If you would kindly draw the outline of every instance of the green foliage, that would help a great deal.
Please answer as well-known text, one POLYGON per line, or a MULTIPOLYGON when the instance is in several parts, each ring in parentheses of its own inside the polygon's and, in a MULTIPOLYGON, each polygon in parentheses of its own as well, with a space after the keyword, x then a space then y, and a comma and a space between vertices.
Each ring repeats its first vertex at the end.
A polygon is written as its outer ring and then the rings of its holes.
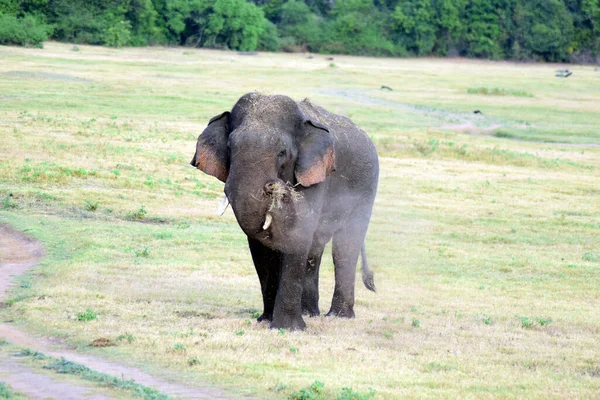
POLYGON ((503 48, 503 41, 501 21, 504 21, 507 5, 508 0, 471 0, 467 6, 465 16, 467 28, 464 37, 467 47, 466 55, 476 57, 496 59, 502 58, 503 48))
POLYGON ((186 352, 187 349, 185 345, 181 343, 177 343, 173 345, 172 352, 177 353, 182 353, 186 352))
POLYGON ((11 399, 12 397, 11 391, 8 388, 3 382, 0 382, 0 398, 5 399, 11 399))
POLYGON ((515 45, 520 50, 514 50, 515 58, 531 58, 549 61, 564 61, 568 59, 570 46, 573 38, 573 20, 563 1, 555 0, 535 0, 516 6, 514 15, 515 45))
MULTIPOLYGON (((315 380, 310 386, 292 394, 289 397, 290 400, 323 400, 329 397, 324 394, 325 383, 315 380)), ((338 400, 368 400, 375 397, 376 393, 372 388, 366 393, 360 393, 355 391, 351 388, 344 387, 336 398, 338 400)))
POLYGON ((77 314, 77 319, 80 321, 89 321, 97 319, 97 314, 93 309, 89 308, 88 307, 85 311, 77 314))
POLYGON ((464 16, 467 3, 467 0, 436 0, 433 2, 435 10, 435 19, 437 23, 436 43, 434 48, 434 52, 439 55, 454 55, 458 54, 458 48, 464 46, 461 42, 466 30, 466 25, 464 21, 464 16))
POLYGON ((129 22, 130 34, 129 42, 124 44, 136 46, 161 43, 165 43, 165 35, 161 30, 158 24, 159 15, 155 8, 152 0, 132 0, 128 8, 124 10, 125 22, 129 22))
POLYGON ((147 247, 144 248, 139 250, 135 250, 135 254, 137 258, 138 257, 146 258, 150 256, 150 249, 147 247))
POLYGON ((153 237, 160 240, 169 239, 173 237, 173 234, 170 232, 159 232, 155 234, 154 233, 153 237))
POLYGON ((310 387, 302 389, 298 392, 291 394, 289 398, 291 400, 317 400, 322 398, 321 394, 323 393, 324 387, 324 383, 315 380, 310 386, 310 387))
POLYGON ((131 334, 126 332, 125 334, 122 334, 117 337, 116 340, 120 342, 125 340, 126 341, 130 344, 134 342, 135 341, 135 337, 131 334))
POLYGON ((137 211, 128 213, 126 216, 126 219, 138 221, 140 221, 144 219, 147 213, 147 211, 144 206, 143 204, 137 211))
POLYGON ((188 365, 191 366, 199 365, 201 362, 201 360, 197 357, 190 357, 188 360, 188 365))
POLYGON ((260 50, 275 52, 280 50, 280 46, 278 38, 278 31, 276 25, 270 21, 266 20, 262 34, 260 35, 257 49, 260 50))
POLYGON ((521 323, 522 328, 528 329, 533 328, 538 325, 542 327, 548 325, 552 323, 552 319, 549 317, 539 317, 531 318, 523 316, 516 315, 515 317, 519 319, 521 323))
POLYGON ((493 320, 492 317, 485 314, 483 314, 482 317, 482 322, 486 325, 491 325, 493 324, 493 320))
POLYGON ((97 210, 99 205, 99 202, 94 202, 87 200, 85 200, 84 209, 87 211, 93 212, 97 210))
POLYGON ((323 44, 323 33, 325 28, 323 23, 323 19, 314 14, 305 2, 298 0, 289 0, 282 5, 279 14, 278 21, 278 30, 284 40, 281 47, 289 51, 319 51, 323 44))
POLYGON ((385 21, 385 15, 376 8, 370 0, 343 0, 336 3, 332 12, 333 20, 327 25, 325 35, 328 39, 324 41, 322 50, 329 52, 364 55, 375 55, 380 56, 396 54, 394 44, 385 37, 382 21, 385 21))
POLYGON ((522 328, 532 328, 535 324, 533 320, 527 317, 524 317, 518 316, 516 317, 520 319, 522 328))
POLYGON ((31 357, 37 360, 44 360, 49 358, 49 357, 42 353, 37 351, 26 348, 23 348, 19 354, 19 355, 25 357, 31 357))
POLYGON ((415 54, 420 55, 425 55, 431 53, 435 44, 436 34, 436 29, 434 17, 435 13, 431 0, 419 0, 415 1, 403 1, 397 5, 392 15, 395 27, 401 32, 401 39, 406 49, 415 54))
POLYGON ((1 209, 6 209, 4 210, 17 208, 17 204, 15 203, 13 199, 13 195, 9 193, 6 196, 2 201, 0 204, 1 205, 1 209))
POLYGON ((217 47, 217 45, 222 45, 231 49, 245 51, 253 51, 258 47, 259 39, 265 28, 265 21, 263 11, 255 5, 244 0, 216 0, 212 6, 211 12, 209 14, 205 31, 206 37, 205 43, 212 47, 217 47))
POLYGON ((337 398, 337 400, 368 400, 375 397, 376 393, 373 389, 369 389, 368 393, 363 394, 355 391, 351 388, 343 388, 341 394, 337 398))
POLYGON ((552 321, 552 319, 548 317, 549 318, 540 317, 536 317, 536 322, 541 326, 549 325, 552 321))
POLYGON ((107 28, 105 34, 104 41, 107 46, 114 47, 121 47, 131 42, 131 22, 124 20, 122 20, 117 22, 113 25, 107 28))
POLYGON ((99 3, 89 3, 82 0, 55 0, 48 5, 48 21, 54 26, 53 39, 66 42, 96 44, 104 44, 105 34, 106 29, 113 24, 106 12, 106 5, 99 3))
POLYGON ((43 48, 43 41, 47 40, 47 34, 48 28, 45 24, 41 23, 34 17, 30 15, 20 18, 15 16, 2 14, 2 9, 0 9, 0 45, 16 45, 43 48))
POLYGON ((600 53, 600 3, 596 0, 370 0, 171 0, 100 0, 89 2, 82 0, 1 0, 0 5, 0 44, 41 46, 48 32, 53 40, 104 45, 113 47, 167 44, 249 51, 259 50, 300 52, 304 51, 383 56, 417 56, 444 55, 499 59, 558 61, 576 60, 594 62, 600 53))
POLYGON ((422 142, 418 141, 414 143, 415 148, 418 152, 424 156, 427 156, 433 153, 438 149, 439 145, 439 140, 432 138, 431 138, 426 142, 422 142))

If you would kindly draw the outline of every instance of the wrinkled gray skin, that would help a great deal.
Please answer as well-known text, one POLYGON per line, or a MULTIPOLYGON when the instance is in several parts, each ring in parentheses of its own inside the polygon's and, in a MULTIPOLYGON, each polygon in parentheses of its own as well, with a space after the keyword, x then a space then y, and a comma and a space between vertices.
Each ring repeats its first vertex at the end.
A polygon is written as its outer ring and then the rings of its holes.
POLYGON ((319 315, 318 279, 320 262, 325 245, 333 238, 333 259, 335 267, 335 289, 329 315, 353 318, 356 265, 362 249, 363 281, 368 289, 375 290, 373 276, 367 266, 364 242, 376 192, 379 168, 376 150, 368 136, 346 117, 335 115, 305 100, 298 102, 281 95, 268 96, 250 92, 240 98, 231 111, 214 117, 198 139, 196 153, 190 164, 226 183, 225 191, 240 226, 247 236, 251 253, 260 281, 265 311, 258 320, 270 320, 270 328, 305 329, 302 314, 319 315), (274 183, 287 189, 276 206, 272 202, 274 183), (272 216, 272 224, 263 230, 268 213, 272 216))

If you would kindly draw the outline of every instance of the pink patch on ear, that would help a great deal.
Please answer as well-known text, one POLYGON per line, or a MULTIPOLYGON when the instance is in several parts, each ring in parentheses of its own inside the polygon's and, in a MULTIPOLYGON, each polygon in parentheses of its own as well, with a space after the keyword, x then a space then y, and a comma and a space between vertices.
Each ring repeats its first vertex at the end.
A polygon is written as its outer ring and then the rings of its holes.
POLYGON ((228 176, 228 172, 226 167, 223 163, 219 162, 217 157, 215 153, 208 147, 203 146, 198 149, 197 156, 197 168, 209 175, 213 176, 222 181, 222 182, 226 182, 228 176))
POLYGON ((326 169, 327 175, 331 174, 331 172, 335 170, 335 154, 333 148, 334 147, 329 147, 326 152, 324 159, 326 160, 326 169))
POLYGON ((334 167, 335 161, 335 155, 333 147, 329 147, 326 151, 323 157, 318 160, 308 169, 296 175, 296 177, 302 186, 307 187, 322 182, 326 179, 327 175, 331 173, 334 167))

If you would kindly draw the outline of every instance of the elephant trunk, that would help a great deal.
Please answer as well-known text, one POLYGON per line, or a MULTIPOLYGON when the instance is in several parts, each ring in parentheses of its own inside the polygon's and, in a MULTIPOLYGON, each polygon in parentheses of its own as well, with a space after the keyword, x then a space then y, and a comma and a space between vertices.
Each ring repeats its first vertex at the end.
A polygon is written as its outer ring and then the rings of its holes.
POLYGON ((229 185, 229 178, 225 188, 226 195, 230 203, 237 220, 240 226, 245 233, 250 236, 254 235, 262 231, 268 209, 268 199, 261 187, 256 185, 235 183, 235 185, 229 185))
POLYGON ((226 186, 226 193, 238 222, 243 231, 249 236, 262 241, 268 240, 269 242, 278 241, 285 237, 289 237, 297 221, 296 204, 302 197, 301 193, 295 190, 293 186, 284 182, 280 179, 269 179, 264 182, 256 183, 256 179, 252 182, 248 180, 228 179, 226 186), (247 182, 245 184, 239 182, 247 182))

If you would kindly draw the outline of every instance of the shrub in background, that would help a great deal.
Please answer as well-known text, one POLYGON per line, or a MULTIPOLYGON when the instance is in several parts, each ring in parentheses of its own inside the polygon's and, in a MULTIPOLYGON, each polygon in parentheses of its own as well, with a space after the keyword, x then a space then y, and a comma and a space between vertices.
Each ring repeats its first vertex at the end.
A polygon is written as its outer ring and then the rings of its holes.
POLYGON ((34 16, 27 15, 22 18, 15 17, 10 15, 0 14, 0 44, 7 45, 16 45, 43 48, 43 43, 47 38, 48 26, 40 22, 34 16))

